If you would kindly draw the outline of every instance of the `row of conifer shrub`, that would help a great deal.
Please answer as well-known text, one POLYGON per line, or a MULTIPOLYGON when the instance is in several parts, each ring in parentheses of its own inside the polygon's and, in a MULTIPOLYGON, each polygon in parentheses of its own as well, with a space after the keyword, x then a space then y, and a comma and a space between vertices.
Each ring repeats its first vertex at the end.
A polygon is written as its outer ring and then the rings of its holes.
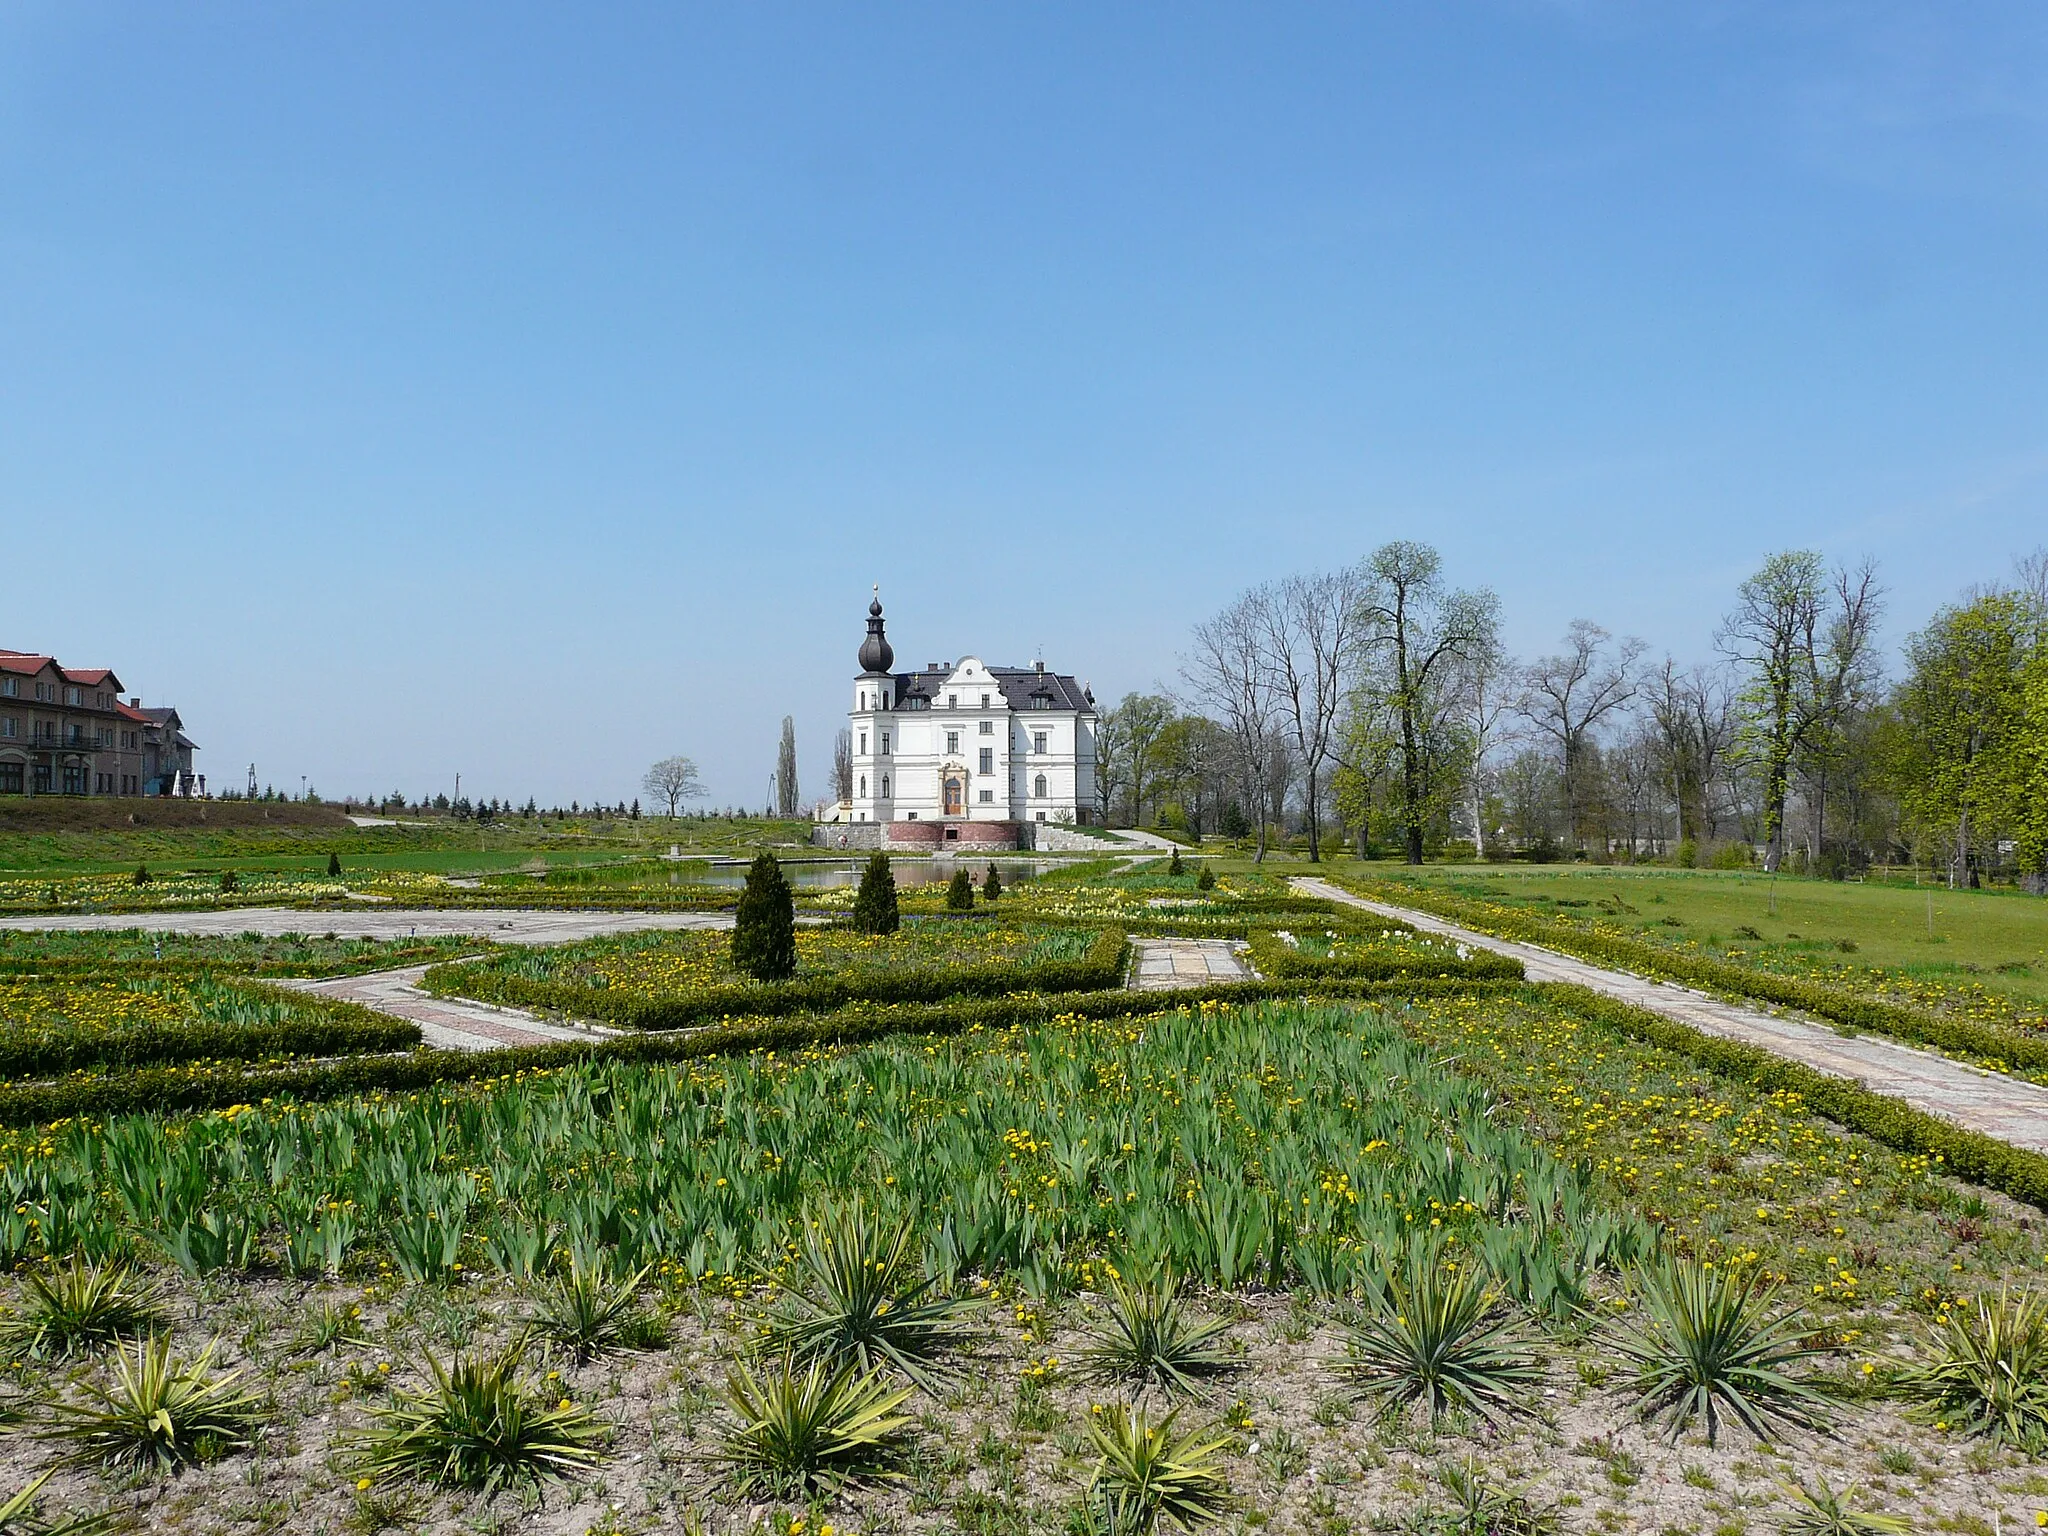
POLYGON ((101 1027, 71 1023, 49 1027, 12 1023, 0 1031, 0 1077, 50 1077, 68 1073, 137 1068, 213 1060, 245 1062, 281 1057, 324 1057, 409 1051, 422 1043, 420 1027, 350 1002, 231 978, 218 978, 216 984, 246 993, 254 1000, 281 1004, 289 1010, 283 1017, 260 1022, 194 1018, 160 1022, 148 1021, 101 1027))
POLYGON ((853 1003, 931 1003, 953 998, 994 997, 1020 992, 1053 994, 1107 989, 1120 985, 1128 959, 1129 942, 1122 928, 1109 928, 1097 935, 1082 959, 987 965, 956 965, 892 971, 874 969, 764 983, 733 983, 656 996, 565 982, 537 980, 496 971, 483 964, 454 962, 429 968, 420 985, 431 993, 554 1012, 649 1032, 674 1030, 725 1018, 829 1012, 853 1003))
MULTIPOLYGON (((359 1093, 407 1093, 446 1083, 506 1079, 598 1060, 655 1063, 776 1051, 787 1053, 818 1045, 852 1045, 897 1034, 940 1036, 1032 1025, 1063 1016, 1095 1019, 1140 1016, 1207 1004, 1237 1004, 1307 995, 1298 984, 1230 983, 1160 994, 1118 987, 1082 993, 1018 995, 885 1004, 862 1000, 831 1012, 728 1019, 699 1029, 629 1034, 591 1042, 575 1041, 474 1052, 420 1051, 259 1067, 224 1063, 191 1067, 157 1066, 116 1074, 73 1077, 40 1083, 0 1083, 0 1126, 38 1125, 78 1116, 99 1118, 128 1112, 195 1112, 273 1100, 313 1101, 359 1093)), ((1516 990, 1517 984, 1413 977, 1398 982, 1328 982, 1313 989, 1317 998, 1391 999, 1440 995, 1476 995, 1516 990)))
POLYGON ((1677 1020, 1574 985, 1544 984, 1540 990, 1557 1004, 1633 1038, 1687 1056, 1717 1075, 1736 1079, 1767 1091, 1795 1093, 1814 1112, 1889 1147, 1938 1159, 1942 1172, 2001 1192, 2048 1211, 2048 1157, 1972 1131, 1856 1083, 1786 1059, 1766 1049, 1707 1033, 1677 1020))
POLYGON ((1395 894, 1384 887, 1368 887, 1364 893, 1376 899, 1404 903, 1499 937, 1542 945, 1589 961, 1806 1012, 1849 1027, 1970 1057, 2008 1070, 2030 1071, 2048 1068, 2048 1037, 1865 995, 1843 987, 1672 950, 1653 943, 1578 931, 1436 891, 1404 886, 1395 894))
POLYGON ((1270 930, 1255 930, 1248 935, 1250 958, 1261 975, 1275 980, 1334 978, 1386 980, 1402 977, 1459 977, 1494 980, 1522 980, 1525 974, 1521 961, 1486 950, 1472 949, 1462 957, 1447 948, 1441 956, 1431 956, 1390 946, 1382 952, 1321 956, 1306 952, 1270 930))

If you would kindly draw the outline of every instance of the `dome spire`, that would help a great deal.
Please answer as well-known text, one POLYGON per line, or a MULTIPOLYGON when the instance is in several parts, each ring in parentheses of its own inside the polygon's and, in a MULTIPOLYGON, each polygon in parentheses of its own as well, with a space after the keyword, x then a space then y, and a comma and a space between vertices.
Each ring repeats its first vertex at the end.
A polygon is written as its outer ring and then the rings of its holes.
POLYGON ((858 655, 864 675, 887 673, 894 662, 893 649, 886 638, 882 606, 879 599, 879 583, 874 586, 874 597, 870 604, 866 638, 861 645, 858 655))

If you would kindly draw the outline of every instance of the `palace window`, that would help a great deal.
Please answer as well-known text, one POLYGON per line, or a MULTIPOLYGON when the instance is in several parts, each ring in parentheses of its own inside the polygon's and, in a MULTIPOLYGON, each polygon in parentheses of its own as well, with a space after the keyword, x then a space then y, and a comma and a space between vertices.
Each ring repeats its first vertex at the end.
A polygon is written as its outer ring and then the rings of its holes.
POLYGON ((1048 782, 1045 775, 1041 774, 1034 779, 1034 795, 1038 798, 1045 798, 1048 793, 1048 782))
POLYGON ((859 751, 864 756, 867 752, 867 748, 868 734, 865 730, 859 733, 859 751))
POLYGON ((985 710, 990 707, 990 695, 985 693, 980 696, 980 707, 985 710))
POLYGON ((979 754, 978 766, 980 772, 986 774, 993 772, 993 748, 981 748, 979 754))
POLYGON ((882 798, 889 798, 891 795, 891 781, 889 775, 884 775, 881 779, 881 794, 882 798))
POLYGON ((979 722, 979 734, 984 735, 994 735, 994 722, 991 720, 983 720, 979 722))
POLYGON ((882 755, 889 755, 891 751, 890 732, 883 731, 880 738, 880 750, 882 755))
POLYGON ((960 734, 956 731, 947 731, 946 736, 946 750, 950 753, 957 753, 960 749, 960 734))
POLYGON ((978 792, 978 799, 980 803, 993 803, 994 799, 994 794, 992 790, 984 789, 978 792))
POLYGON ((1033 752, 1041 754, 1046 753, 1048 749, 1048 734, 1044 732, 1035 732, 1033 736, 1033 752))
POLYGON ((949 693, 947 707, 949 709, 957 709, 957 695, 949 693))
POLYGON ((862 797, 867 796, 867 777, 863 774, 859 779, 859 792, 862 797))

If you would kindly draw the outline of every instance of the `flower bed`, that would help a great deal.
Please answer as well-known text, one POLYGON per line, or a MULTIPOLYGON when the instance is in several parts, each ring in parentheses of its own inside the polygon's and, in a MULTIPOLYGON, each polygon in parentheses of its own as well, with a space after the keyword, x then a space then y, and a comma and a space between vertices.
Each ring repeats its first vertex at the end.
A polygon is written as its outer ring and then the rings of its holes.
POLYGON ((1340 977, 1379 980, 1410 976, 1461 977, 1522 980, 1523 966, 1511 958, 1390 925, 1374 929, 1326 931, 1252 930, 1248 940, 1252 962, 1261 974, 1272 979, 1340 977))

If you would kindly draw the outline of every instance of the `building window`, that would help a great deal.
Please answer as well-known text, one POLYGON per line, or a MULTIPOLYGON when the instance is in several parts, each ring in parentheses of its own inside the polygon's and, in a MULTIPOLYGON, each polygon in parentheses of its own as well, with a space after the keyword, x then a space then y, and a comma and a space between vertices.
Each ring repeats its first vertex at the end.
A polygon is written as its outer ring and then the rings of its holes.
POLYGON ((980 696, 980 707, 985 710, 990 707, 990 695, 985 693, 980 696))
POLYGON ((0 718, 0 736, 11 739, 17 736, 18 726, 16 717, 8 717, 0 718))
POLYGON ((956 731, 947 731, 946 736, 946 750, 950 753, 957 753, 960 749, 960 734, 956 731))
POLYGON ((39 681, 35 685, 35 699, 44 702, 54 702, 56 695, 55 685, 39 681))
POLYGON ((1046 819, 1046 814, 1042 809, 1036 813, 1036 821, 1043 823, 1046 819))
POLYGON ((990 735, 994 734, 994 721, 985 719, 979 722, 979 734, 986 735, 990 735))
POLYGON ((83 707, 83 689, 76 687, 68 687, 65 691, 66 695, 65 701, 69 706, 83 707))
POLYGON ((957 709, 957 695, 950 693, 947 697, 948 701, 947 706, 948 709, 957 709))
POLYGON ((889 775, 883 775, 881 781, 881 794, 882 798, 889 798, 891 795, 891 781, 889 775))
POLYGON ((862 731, 859 736, 859 751, 864 756, 867 752, 868 732, 862 731))
POLYGON ((981 773, 988 774, 993 772, 993 748, 982 748, 979 753, 978 768, 981 773))
POLYGON ((978 792, 978 802, 987 804, 994 802, 994 795, 992 790, 984 789, 978 792))
POLYGON ((0 762, 0 793, 11 794, 22 794, 24 789, 23 765, 18 762, 0 762))
POLYGON ((0 678, 0 696, 11 697, 18 697, 18 679, 12 677, 0 678))
POLYGON ((889 755, 891 751, 891 746, 890 733, 885 731, 881 733, 881 743, 880 750, 882 755, 889 755))
POLYGON ((859 778, 859 792, 862 797, 865 797, 867 793, 867 777, 864 775, 859 778))
POLYGON ((1045 798, 1048 793, 1048 782, 1045 775, 1041 774, 1034 779, 1034 795, 1038 798, 1045 798))
POLYGON ((1048 735, 1044 732, 1035 732, 1033 736, 1033 751, 1042 755, 1048 751, 1048 735))

